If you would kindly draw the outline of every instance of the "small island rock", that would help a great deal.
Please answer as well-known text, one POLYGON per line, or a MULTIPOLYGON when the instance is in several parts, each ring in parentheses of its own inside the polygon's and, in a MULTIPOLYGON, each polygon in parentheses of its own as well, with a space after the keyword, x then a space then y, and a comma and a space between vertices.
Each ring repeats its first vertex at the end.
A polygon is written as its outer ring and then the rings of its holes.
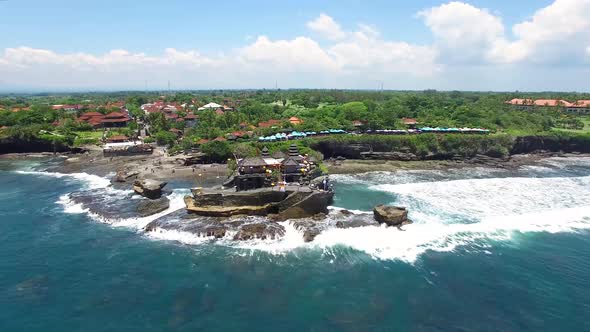
POLYGON ((170 202, 166 196, 161 198, 152 200, 145 200, 137 204, 137 210, 140 216, 144 217, 156 214, 165 210, 169 208, 170 202))
POLYGON ((400 226, 408 222, 407 215, 407 210, 403 207, 388 206, 382 205, 378 205, 373 209, 374 215, 374 219, 381 224, 385 223, 386 225, 391 226, 400 226))
POLYGON ((161 197, 162 193, 162 188, 168 183, 150 179, 144 179, 140 180, 135 180, 133 187, 134 192, 144 197, 151 199, 157 199, 161 197))

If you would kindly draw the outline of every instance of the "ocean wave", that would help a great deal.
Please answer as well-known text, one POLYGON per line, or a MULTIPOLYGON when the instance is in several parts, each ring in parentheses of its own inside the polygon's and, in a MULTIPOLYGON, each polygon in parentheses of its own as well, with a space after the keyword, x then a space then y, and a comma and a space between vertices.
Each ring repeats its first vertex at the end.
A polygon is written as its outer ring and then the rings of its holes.
POLYGON ((375 185, 369 188, 395 194, 398 198, 396 203, 406 206, 409 210, 436 217, 433 221, 440 221, 455 222, 462 217, 469 221, 477 221, 490 216, 512 215, 557 208, 566 208, 590 205, 590 176, 582 177, 524 178, 500 178, 456 180, 441 182, 435 182, 404 184, 385 184, 375 185))
MULTIPOLYGON (((297 255, 298 250, 315 250, 331 257, 353 250, 365 253, 374 259, 385 260, 398 260, 413 263, 423 254, 429 251, 447 252, 465 248, 493 254, 492 244, 499 241, 515 241, 515 234, 574 232, 590 229, 590 176, 572 177, 490 177, 495 173, 478 170, 466 179, 453 179, 455 175, 445 178, 443 173, 436 170, 427 182, 428 171, 399 174, 387 172, 357 176, 338 176, 334 179, 341 183, 361 183, 371 190, 392 193, 392 201, 387 203, 406 206, 414 223, 404 227, 404 232, 392 227, 376 226, 343 229, 332 227, 325 230, 309 243, 304 242, 303 233, 289 221, 280 223, 285 229, 285 237, 274 240, 233 241, 233 233, 229 231, 223 239, 214 239, 179 230, 168 230, 157 228, 151 232, 144 233, 147 237, 156 240, 176 241, 188 245, 219 245, 235 249, 237 255, 264 253, 275 255, 297 255), (421 181, 412 183, 419 176, 421 181)), ((95 220, 117 227, 125 227, 141 231, 150 222, 184 208, 183 196, 189 193, 188 189, 176 189, 170 196, 170 209, 145 218, 108 219, 92 213, 65 195, 57 202, 63 205, 65 213, 85 213, 95 220)), ((352 216, 346 217, 338 213, 342 207, 330 207, 331 212, 327 220, 333 224, 337 219, 350 218, 372 218, 371 211, 351 210, 352 216)), ((106 188, 108 180, 85 175, 73 175, 77 180, 88 181, 89 187, 106 188)), ((49 173, 56 177, 71 176, 59 173, 49 173)))
POLYGON ((107 218, 96 213, 94 213, 83 207, 83 204, 74 202, 71 198, 70 194, 62 195, 57 203, 63 206, 64 212, 69 213, 84 213, 97 222, 108 224, 114 227, 122 227, 137 230, 141 230, 151 222, 155 220, 185 207, 183 197, 190 191, 186 189, 175 189, 168 197, 170 201, 169 208, 159 213, 147 217, 127 218, 107 218))
POLYGON ((62 173, 56 172, 34 171, 26 171, 20 170, 15 172, 19 174, 42 176, 56 178, 68 178, 76 180, 81 182, 85 184, 88 189, 95 189, 106 188, 110 186, 111 182, 106 178, 91 174, 85 173, 62 173))
POLYGON ((353 229, 331 229, 317 236, 313 243, 317 246, 324 248, 340 245, 346 246, 363 252, 377 259, 386 260, 400 260, 412 263, 416 261, 420 255, 430 250, 439 252, 452 251, 460 246, 475 245, 482 246, 488 241, 505 241, 513 239, 514 233, 543 233, 574 232, 590 229, 590 206, 583 207, 558 209, 549 212, 545 211, 533 213, 491 217, 475 223, 452 223, 448 224, 440 223, 429 223, 419 222, 405 227, 403 232, 395 228, 380 226, 370 226, 353 229))

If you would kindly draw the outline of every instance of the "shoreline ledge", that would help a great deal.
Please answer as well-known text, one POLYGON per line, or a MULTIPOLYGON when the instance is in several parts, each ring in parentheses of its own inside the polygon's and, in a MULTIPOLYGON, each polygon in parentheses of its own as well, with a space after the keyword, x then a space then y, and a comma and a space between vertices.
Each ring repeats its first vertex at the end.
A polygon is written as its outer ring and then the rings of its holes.
POLYGON ((187 213, 203 216, 216 217, 228 217, 238 215, 247 215, 268 216, 277 221, 291 219, 307 218, 322 213, 326 214, 334 196, 334 192, 315 189, 303 186, 288 186, 281 190, 277 187, 272 187, 240 192, 235 192, 220 190, 210 190, 198 188, 191 189, 192 194, 184 197, 187 213))

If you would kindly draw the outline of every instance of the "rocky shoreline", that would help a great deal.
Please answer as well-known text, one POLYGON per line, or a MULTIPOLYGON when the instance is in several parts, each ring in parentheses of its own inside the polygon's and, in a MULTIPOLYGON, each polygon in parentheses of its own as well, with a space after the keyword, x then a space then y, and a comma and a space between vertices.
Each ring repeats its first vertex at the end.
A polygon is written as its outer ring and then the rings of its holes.
MULTIPOLYGON (((327 210, 333 194, 320 194, 321 200, 307 199, 315 204, 299 205, 308 196, 315 195, 313 190, 304 189, 301 193, 286 192, 272 199, 255 192, 249 194, 230 192, 211 191, 205 180, 201 185, 206 189, 193 190, 193 195, 185 197, 185 207, 167 214, 150 222, 143 229, 146 233, 164 231, 183 231, 200 237, 221 238, 242 241, 256 239, 265 240, 282 238, 286 231, 283 221, 287 222, 300 232, 305 242, 311 242, 326 229, 385 225, 400 228, 411 223, 407 218, 408 212, 403 208, 387 206, 376 206, 372 215, 368 213, 359 214, 343 210, 327 210)), ((77 192, 69 195, 73 202, 81 204, 91 212, 105 218, 115 219, 153 216, 170 208, 170 191, 165 188, 166 184, 158 179, 171 181, 196 177, 192 167, 184 167, 189 173, 169 171, 182 167, 176 164, 173 158, 162 156, 142 156, 106 158, 90 153, 83 155, 66 155, 64 161, 51 170, 66 173, 84 172, 112 178, 112 188, 132 190, 137 194, 148 198, 134 199, 131 192, 116 200, 109 199, 107 192, 77 192), (145 167, 161 166, 170 172, 154 177, 152 172, 145 172, 145 167)), ((538 153, 527 155, 516 155, 503 159, 480 156, 467 160, 433 161, 342 160, 328 163, 329 173, 361 173, 373 171, 389 171, 413 169, 444 169, 474 167, 516 168, 526 165, 533 165, 548 157, 590 157, 586 154, 538 153)), ((28 154, 6 156, 2 158, 33 158, 28 154)), ((202 172, 202 177, 216 177, 214 172, 202 172)), ((34 157, 47 158, 54 155, 41 154, 34 157)))

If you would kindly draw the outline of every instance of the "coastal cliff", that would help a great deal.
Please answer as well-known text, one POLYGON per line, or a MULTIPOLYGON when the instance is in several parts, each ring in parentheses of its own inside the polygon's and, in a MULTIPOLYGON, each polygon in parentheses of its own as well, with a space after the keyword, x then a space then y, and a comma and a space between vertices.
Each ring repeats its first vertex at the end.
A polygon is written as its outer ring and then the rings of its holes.
POLYGON ((0 154, 17 153, 26 153, 49 152, 70 152, 80 150, 67 146, 69 145, 59 142, 55 142, 39 139, 22 139, 11 137, 0 139, 0 154))
POLYGON ((516 137, 504 134, 495 135, 444 135, 392 136, 361 135, 320 139, 311 143, 309 147, 320 152, 327 158, 340 158, 364 160, 386 160, 409 161, 434 160, 460 160, 483 156, 495 158, 504 158, 511 155, 544 152, 571 152, 590 153, 590 137, 582 135, 568 135, 524 136, 516 137))

